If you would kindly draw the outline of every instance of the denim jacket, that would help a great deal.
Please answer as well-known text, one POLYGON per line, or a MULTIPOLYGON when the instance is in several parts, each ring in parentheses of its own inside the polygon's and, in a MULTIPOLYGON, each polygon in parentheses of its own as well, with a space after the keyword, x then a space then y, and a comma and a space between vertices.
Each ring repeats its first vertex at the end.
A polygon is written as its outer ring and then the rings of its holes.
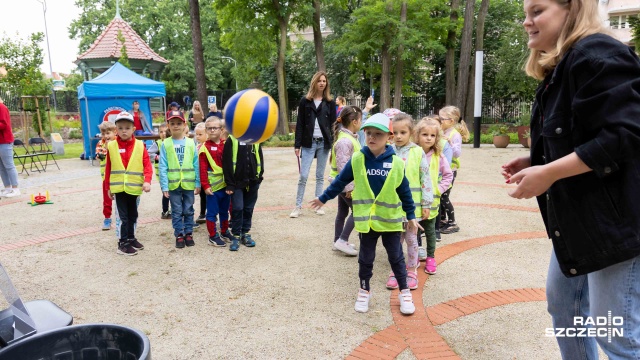
POLYGON ((546 193, 537 198, 548 235, 551 239, 562 272, 568 277, 590 273, 637 256, 640 252, 640 61, 628 46, 604 34, 593 34, 577 42, 538 87, 532 111, 531 132, 532 136, 531 165, 540 165, 554 161, 574 152, 593 171, 556 181, 546 193))

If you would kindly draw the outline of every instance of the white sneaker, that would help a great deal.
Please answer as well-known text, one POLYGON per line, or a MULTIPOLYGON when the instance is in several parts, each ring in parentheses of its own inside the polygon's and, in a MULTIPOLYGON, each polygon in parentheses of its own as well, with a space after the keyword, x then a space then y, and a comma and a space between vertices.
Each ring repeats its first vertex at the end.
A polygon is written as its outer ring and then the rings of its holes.
POLYGON ((423 247, 419 247, 418 250, 418 257, 419 261, 425 261, 427 258, 427 253, 425 248, 423 247))
POLYGON ((400 311, 402 314, 409 315, 413 314, 415 312, 415 308, 410 290, 411 289, 405 289, 400 292, 399 291, 398 297, 400 304, 400 311))
MULTIPOLYGON (((348 246, 355 250, 357 250, 357 249, 356 245, 352 243, 348 243, 348 246)), ((335 243, 334 241, 332 248, 333 251, 338 251, 340 250, 336 248, 335 243)))
POLYGON ((314 212, 318 215, 325 215, 325 211, 321 208, 319 209, 318 209, 314 212))
POLYGON ((289 217, 292 218, 298 218, 301 212, 301 208, 297 207, 291 212, 291 213, 289 217))
POLYGON ((334 248, 346 254, 351 256, 355 256, 358 254, 357 250, 356 250, 348 244, 345 240, 339 239, 333 244, 334 248))
POLYGON ((356 312, 365 313, 368 311, 369 305, 369 301, 371 296, 370 292, 363 289, 360 289, 358 293, 357 299, 355 303, 355 310, 356 312))
POLYGON ((11 188, 2 188, 4 189, 0 189, 0 197, 3 197, 6 193, 10 191, 9 189, 11 188))
POLYGON ((19 196, 21 195, 20 190, 17 188, 11 188, 2 195, 3 196, 7 198, 9 198, 19 196))

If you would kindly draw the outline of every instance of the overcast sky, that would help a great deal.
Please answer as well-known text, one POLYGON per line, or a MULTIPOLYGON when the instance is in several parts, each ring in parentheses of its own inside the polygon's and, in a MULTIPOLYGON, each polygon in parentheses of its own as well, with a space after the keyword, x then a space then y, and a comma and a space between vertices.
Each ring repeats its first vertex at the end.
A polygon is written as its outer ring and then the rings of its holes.
MULTIPOLYGON (((69 39, 68 27, 73 20, 79 17, 80 11, 74 4, 76 0, 46 0, 47 8, 46 15, 49 43, 51 50, 51 63, 54 72, 69 73, 77 67, 73 62, 77 58, 79 41, 69 39)), ((27 40, 31 33, 40 32, 45 33, 43 10, 42 4, 36 0, 2 0, 2 20, 0 20, 0 35, 6 35, 14 39, 18 37, 27 40)), ((44 51, 43 72, 50 73, 49 62, 49 53, 47 49, 46 38, 41 44, 44 51)))

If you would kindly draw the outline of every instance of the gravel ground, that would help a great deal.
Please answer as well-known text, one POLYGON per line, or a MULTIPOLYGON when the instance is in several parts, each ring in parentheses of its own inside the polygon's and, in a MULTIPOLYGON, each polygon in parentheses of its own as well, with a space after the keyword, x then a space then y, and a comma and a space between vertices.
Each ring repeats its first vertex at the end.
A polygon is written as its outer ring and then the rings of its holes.
MULTIPOLYGON (((331 251, 336 201, 329 202, 325 216, 318 216, 306 208, 299 219, 287 218, 294 205, 298 171, 292 149, 265 149, 265 180, 261 187, 252 233, 258 245, 252 249, 243 247, 236 253, 206 245, 206 229, 196 229, 196 247, 182 250, 175 249, 170 220, 159 220, 138 226, 137 236, 146 248, 136 257, 117 256, 114 232, 95 232, 0 253, 0 258, 24 300, 49 299, 73 315, 75 323, 111 322, 139 328, 150 337, 154 359, 236 359, 269 358, 342 359, 372 334, 393 324, 389 308, 389 295, 384 286, 389 269, 383 247, 379 245, 372 282, 372 299, 369 314, 354 313, 353 308, 357 286, 357 260, 331 251)), ((23 201, 12 203, 0 200, 0 218, 4 219, 0 245, 28 238, 101 225, 101 194, 98 168, 78 160, 62 160, 59 167, 22 179, 23 201), (50 190, 54 204, 33 207, 26 205, 29 193, 50 190)), ((444 262, 426 284, 424 303, 429 305, 481 291, 522 287, 544 287, 550 245, 546 239, 527 239, 489 245, 463 253, 444 262)), ((503 306, 483 311, 439 326, 438 330, 462 359, 541 359, 558 357, 554 341, 544 337, 544 328, 550 325, 544 302, 503 306)), ((479 203, 536 207, 533 200, 517 201, 508 197, 498 172, 500 165, 515 156, 527 154, 520 146, 506 149, 464 149, 463 162, 452 197, 454 203, 479 203)), ((477 207, 459 206, 455 209, 462 231, 444 237, 439 246, 476 237, 526 231, 544 231, 538 213, 477 207)), ((142 195, 139 217, 146 219, 159 218, 161 193, 155 179, 150 194, 142 195)), ((311 199, 315 180, 308 181, 305 202, 311 199)), ((413 359, 414 355, 406 349, 398 359, 413 359)))

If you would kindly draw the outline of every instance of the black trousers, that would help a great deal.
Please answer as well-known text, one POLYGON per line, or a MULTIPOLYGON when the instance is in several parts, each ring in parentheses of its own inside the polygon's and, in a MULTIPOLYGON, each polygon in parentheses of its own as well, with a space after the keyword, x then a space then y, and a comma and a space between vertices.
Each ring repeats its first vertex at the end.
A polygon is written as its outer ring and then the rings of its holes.
POLYGON ((258 198, 258 191, 261 183, 252 183, 247 187, 240 189, 236 189, 234 193, 231 196, 231 205, 232 209, 231 214, 231 230, 234 235, 239 236, 244 233, 249 233, 252 225, 252 219, 254 208, 258 198))
POLYGON ((169 210, 169 198, 164 197, 164 195, 162 195, 162 212, 165 213, 169 210))
POLYGON ((206 213, 207 205, 206 206, 207 201, 206 194, 203 187, 202 187, 199 195, 200 197, 200 215, 201 217, 205 217, 206 213))
POLYGON ((373 274, 373 267, 376 253, 376 249, 378 238, 382 237, 382 242, 387 252, 389 262, 392 270, 398 282, 399 290, 408 289, 406 278, 407 274, 405 261, 400 240, 401 236, 401 232, 377 232, 370 229, 369 233, 360 233, 360 248, 358 261, 359 265, 360 288, 366 289, 364 285, 366 283, 367 285, 373 274))
POLYGON ((120 241, 125 241, 136 238, 135 237, 134 227, 137 221, 138 215, 137 205, 136 204, 138 196, 128 194, 124 192, 115 194, 115 200, 121 222, 120 235, 120 241))
MULTIPOLYGON (((455 223, 455 216, 454 209, 453 205, 449 199, 452 188, 451 186, 446 192, 441 195, 441 204, 440 213, 443 220, 448 220, 449 223, 455 223)), ((457 175, 457 171, 453 171, 452 187, 454 182, 457 175)))

